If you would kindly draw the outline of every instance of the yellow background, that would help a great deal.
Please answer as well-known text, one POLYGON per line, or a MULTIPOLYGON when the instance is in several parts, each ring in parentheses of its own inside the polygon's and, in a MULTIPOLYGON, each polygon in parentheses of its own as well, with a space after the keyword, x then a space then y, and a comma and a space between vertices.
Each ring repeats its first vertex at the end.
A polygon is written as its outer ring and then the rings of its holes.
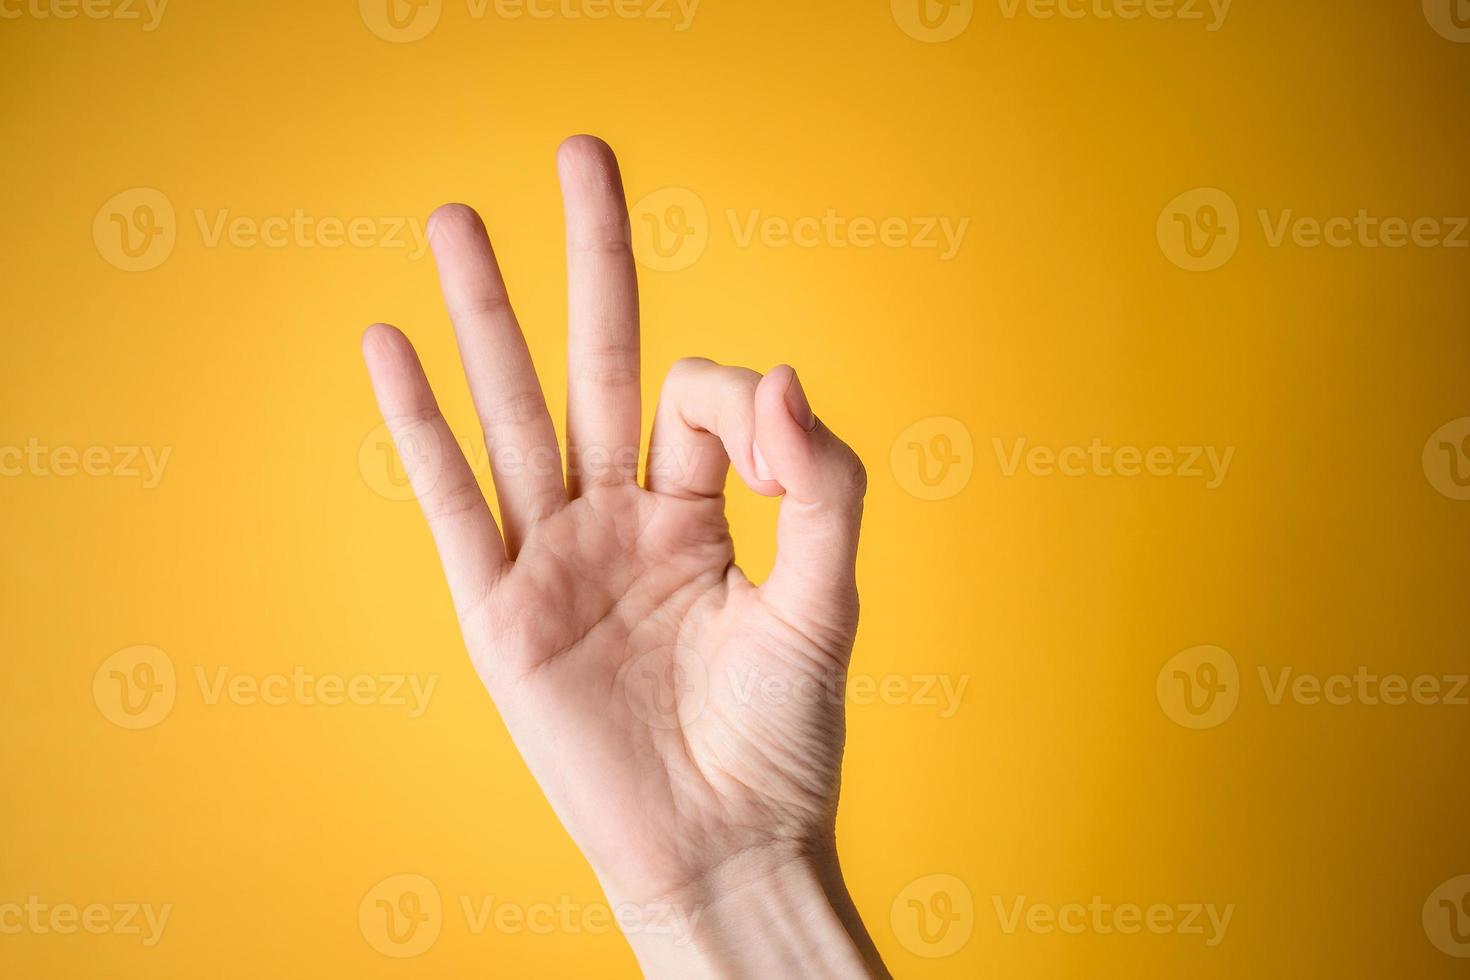
MULTIPOLYGON (((646 415, 666 366, 688 353, 759 368, 794 363, 819 413, 860 451, 872 474, 860 574, 866 606, 852 671, 868 677, 968 679, 954 716, 916 700, 852 705, 839 834, 847 881, 890 968, 904 976, 1455 976, 1466 966, 1430 945, 1420 908, 1439 883, 1470 870, 1465 763, 1470 707, 1269 704, 1257 672, 1450 674, 1469 670, 1470 504, 1437 493, 1420 458, 1431 432, 1470 413, 1470 307, 1464 248, 1271 247, 1256 215, 1470 215, 1465 117, 1470 47, 1436 34, 1418 0, 1235 2, 1219 31, 1196 19, 1042 18, 983 2, 954 39, 930 44, 905 33, 886 0, 704 0, 687 31, 666 20, 472 17, 463 0, 445 0, 437 26, 412 44, 377 37, 354 2, 173 0, 153 32, 136 21, 44 18, 10 0, 0 24, 3 367, 0 444, 172 447, 164 480, 27 474, 0 479, 3 539, 0 901, 172 903, 164 939, 151 949, 129 936, 0 935, 0 973, 14 977, 635 976, 635 963, 616 932, 471 933, 458 900, 597 904, 601 892, 522 765, 465 657, 431 543, 415 506, 377 495, 358 455, 378 421, 357 348, 363 326, 386 319, 413 336, 456 432, 477 433, 430 261, 392 248, 207 245, 195 215, 423 218, 439 202, 464 199, 485 213, 552 405, 564 402, 564 272, 553 149, 567 133, 597 132, 620 152, 630 199, 680 187, 707 208, 706 249, 687 269, 642 272, 646 415), (1094 436, 1111 445, 1236 447, 1226 480, 1004 475, 992 442, 1085 446, 1094 436), (1029 901, 1235 904, 1226 940, 1210 949, 1199 936, 1005 933, 994 907, 1029 901), (431 707, 206 704, 194 668, 263 676, 300 666, 314 674, 436 674, 431 707), (825 215, 969 218, 961 250, 739 245, 728 217, 825 215), (416 959, 382 957, 358 929, 358 903, 378 881, 403 872, 427 876, 445 901, 441 936, 416 959), (1162 711, 1154 681, 1170 656, 1203 643, 1227 649, 1240 667, 1239 707, 1218 727, 1189 731, 1162 711), (177 704, 159 725, 131 732, 107 720, 91 692, 99 664, 139 643, 161 648, 178 670, 177 704), (176 248, 156 269, 122 272, 93 244, 93 218, 115 193, 156 187, 176 209, 176 248), (1186 273, 1164 254, 1155 223, 1176 194, 1218 187, 1239 207, 1238 250, 1220 269, 1186 273), (956 419, 972 437, 969 483, 945 500, 919 500, 890 452, 901 431, 935 415, 956 419), (909 882, 935 873, 960 878, 974 899, 968 940, 941 959, 896 934, 891 910, 909 882)), ((771 558, 774 505, 736 488, 730 502, 741 561, 759 578, 771 558)))

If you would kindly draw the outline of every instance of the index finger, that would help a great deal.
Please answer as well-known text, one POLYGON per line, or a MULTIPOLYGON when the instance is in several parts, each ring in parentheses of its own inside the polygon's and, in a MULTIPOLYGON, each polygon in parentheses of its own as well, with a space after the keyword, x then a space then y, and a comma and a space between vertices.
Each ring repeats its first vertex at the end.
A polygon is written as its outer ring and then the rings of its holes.
POLYGON ((586 485, 632 482, 636 477, 641 425, 640 358, 638 292, 625 197, 617 161, 609 145, 593 136, 569 137, 558 150, 558 165, 564 203, 567 239, 569 308, 567 426, 569 494, 576 497, 586 485))

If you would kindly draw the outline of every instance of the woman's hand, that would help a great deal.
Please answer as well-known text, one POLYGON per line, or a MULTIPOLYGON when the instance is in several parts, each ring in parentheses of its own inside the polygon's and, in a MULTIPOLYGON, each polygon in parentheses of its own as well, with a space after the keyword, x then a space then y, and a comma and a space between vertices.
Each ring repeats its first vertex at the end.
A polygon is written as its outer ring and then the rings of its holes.
POLYGON ((468 206, 448 205, 434 213, 427 230, 492 463, 501 519, 498 525, 438 408, 415 352, 402 332, 381 324, 368 329, 363 346, 379 405, 400 449, 437 544, 473 662, 543 790, 614 901, 672 915, 673 932, 628 930, 641 964, 650 974, 869 975, 884 971, 842 885, 833 838, 844 733, 843 689, 859 611, 853 571, 866 477, 858 458, 814 415, 795 371, 783 365, 765 375, 694 358, 677 362, 663 382, 642 487, 637 481, 641 425, 637 284, 621 181, 613 153, 599 140, 581 135, 562 144, 558 157, 567 228, 570 293, 566 476, 550 416, 482 221, 468 206), (757 587, 735 566, 722 491, 731 466, 756 493, 781 497, 777 560, 766 582, 757 587))

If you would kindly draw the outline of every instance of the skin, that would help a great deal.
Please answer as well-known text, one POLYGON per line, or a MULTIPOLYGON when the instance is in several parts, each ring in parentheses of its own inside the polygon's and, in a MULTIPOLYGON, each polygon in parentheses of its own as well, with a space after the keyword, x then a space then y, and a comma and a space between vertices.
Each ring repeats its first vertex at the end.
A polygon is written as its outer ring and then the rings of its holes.
POLYGON ((465 205, 445 205, 430 218, 428 234, 471 391, 491 455, 501 521, 496 521, 439 410, 418 358, 404 334, 382 323, 368 329, 362 345, 379 406, 398 444, 438 548, 471 658, 532 772, 614 903, 632 905, 677 928, 625 927, 639 963, 649 976, 887 976, 841 880, 834 833, 844 735, 843 687, 859 614, 854 570, 866 475, 858 458, 814 415, 795 371, 784 365, 764 374, 693 358, 675 363, 662 385, 641 486, 636 479, 642 425, 637 284, 621 178, 611 149, 593 137, 577 136, 557 151, 569 247, 569 387, 565 477, 553 424, 482 221, 465 205), (781 497, 777 558, 767 581, 756 587, 736 565, 723 502, 730 468, 757 494, 781 497))

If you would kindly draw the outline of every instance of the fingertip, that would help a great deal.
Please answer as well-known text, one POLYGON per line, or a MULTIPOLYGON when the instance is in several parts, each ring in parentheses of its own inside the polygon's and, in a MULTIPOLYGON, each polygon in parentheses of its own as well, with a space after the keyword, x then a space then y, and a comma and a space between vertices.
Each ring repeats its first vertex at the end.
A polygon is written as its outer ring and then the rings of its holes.
POLYGON ((395 327, 389 324, 378 322, 367 327, 361 336, 361 345, 364 356, 370 358, 377 354, 386 354, 391 352, 395 346, 407 342, 406 337, 395 327))
POLYGON ((793 368, 783 364, 777 366, 762 376, 756 390, 754 399, 756 415, 761 422, 764 429, 773 424, 779 424, 785 414, 782 405, 782 395, 794 374, 793 368))
POLYGON ((611 192, 621 198, 622 186, 620 170, 614 151, 605 141, 595 136, 580 134, 566 138, 559 147, 557 154, 558 168, 564 193, 595 200, 595 195, 611 192))
POLYGON ((467 204, 456 202, 450 202, 439 206, 430 215, 426 223, 425 230, 426 237, 432 242, 438 235, 446 231, 470 231, 483 230, 484 226, 481 217, 475 209, 467 204))
POLYGON ((808 435, 794 423, 785 403, 785 392, 796 375, 788 365, 779 365, 763 376, 755 391, 755 445, 752 453, 763 464, 760 476, 770 477, 752 488, 767 496, 784 495, 802 486, 811 451, 808 435))
POLYGON ((775 478, 757 443, 753 440, 750 447, 751 453, 751 471, 747 474, 742 466, 736 465, 737 471, 750 489, 760 495, 770 497, 780 496, 785 493, 785 489, 775 478))
POLYGON ((559 145, 557 151, 558 161, 564 165, 580 162, 605 163, 614 159, 614 154, 609 144, 599 137, 589 134, 574 134, 564 139, 559 145))
POLYGON ((758 399, 764 391, 766 398, 777 397, 787 389, 796 375, 795 369, 788 364, 782 363, 774 367, 763 376, 761 388, 758 392, 758 399))
POLYGON ((779 427, 782 432, 793 431, 808 435, 816 429, 816 419, 811 409, 795 369, 786 364, 780 364, 765 375, 757 389, 755 401, 758 416, 763 418, 771 425, 779 427))

